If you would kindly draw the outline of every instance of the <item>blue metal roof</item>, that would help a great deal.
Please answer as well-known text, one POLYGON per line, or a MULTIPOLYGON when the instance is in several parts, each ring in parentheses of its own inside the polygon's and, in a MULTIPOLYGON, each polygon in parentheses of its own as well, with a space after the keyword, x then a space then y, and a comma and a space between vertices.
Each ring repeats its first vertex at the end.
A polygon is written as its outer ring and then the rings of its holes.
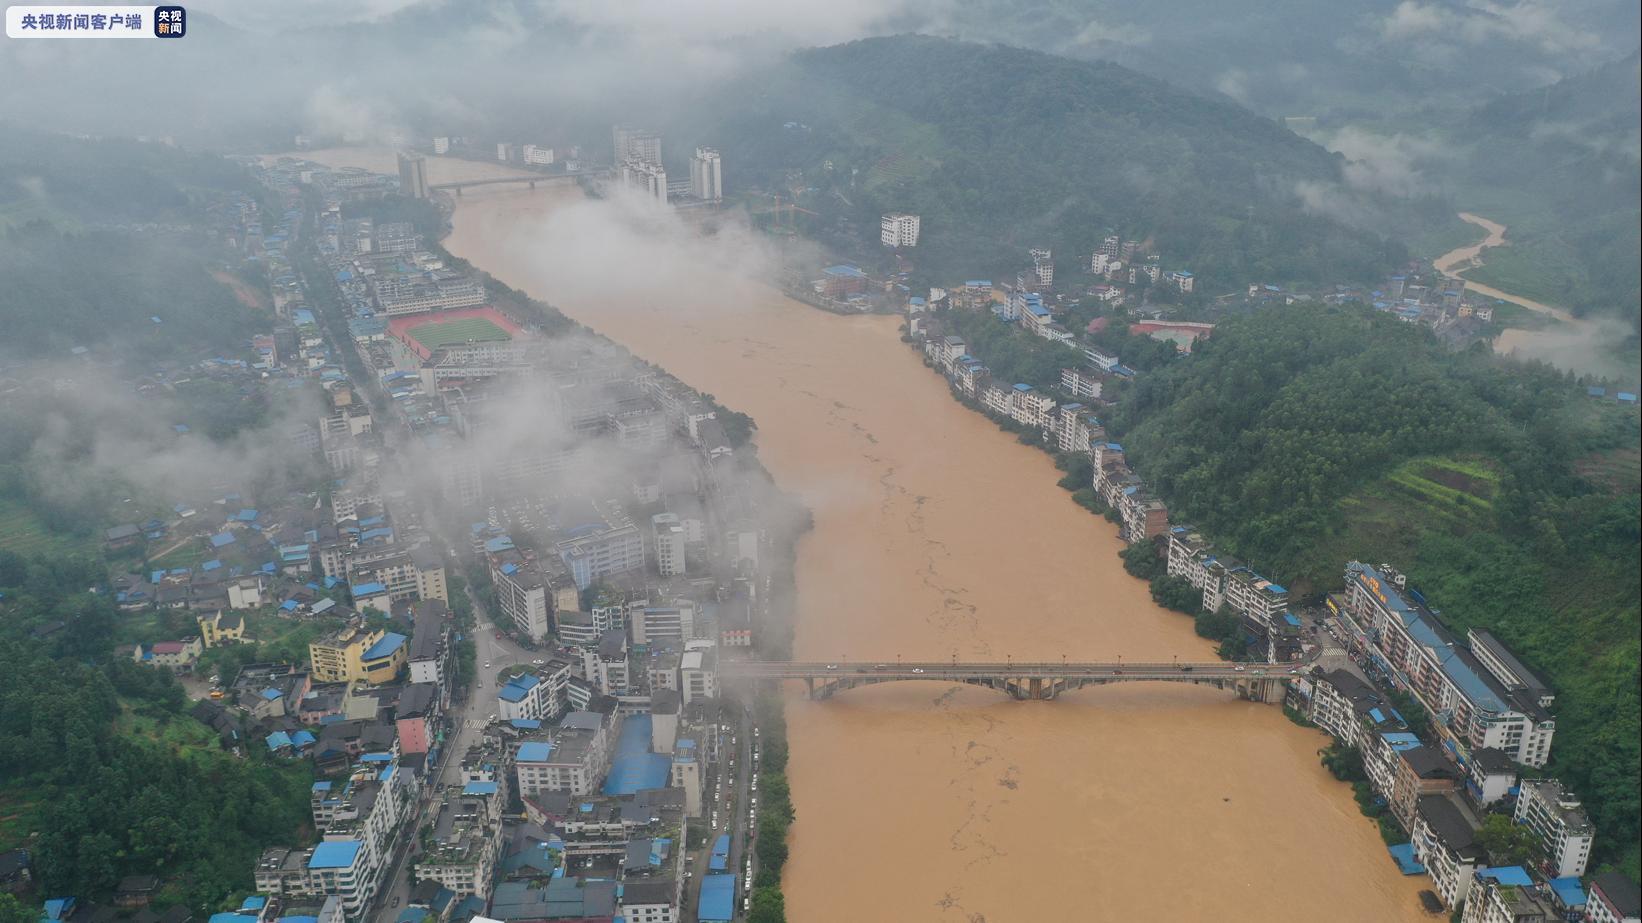
POLYGON ((375 644, 363 654, 362 660, 369 661, 380 659, 390 656, 402 647, 407 639, 405 635, 393 632, 388 632, 375 644))
POLYGON ((312 854, 308 867, 312 869, 346 868, 352 865, 363 844, 357 840, 345 840, 341 841, 327 841, 319 843, 312 854))
POLYGON ((1509 866, 1505 867, 1496 867, 1479 870, 1476 874, 1481 877, 1491 879, 1502 885, 1524 887, 1532 887, 1532 880, 1528 872, 1520 866, 1509 866))
POLYGON ((516 755, 516 760, 523 762, 545 762, 550 758, 553 748, 551 744, 545 742, 533 741, 521 744, 516 755))
POLYGON ((463 788, 462 795, 468 795, 487 796, 496 794, 498 790, 498 784, 495 782, 477 781, 470 781, 463 788))
POLYGON ((731 874, 710 874, 703 877, 701 887, 696 916, 701 923, 729 923, 734 917, 735 876, 731 874))
POLYGON ((1551 879, 1548 883, 1560 902, 1566 907, 1575 908, 1584 906, 1587 902, 1587 897, 1578 877, 1563 877, 1551 879))

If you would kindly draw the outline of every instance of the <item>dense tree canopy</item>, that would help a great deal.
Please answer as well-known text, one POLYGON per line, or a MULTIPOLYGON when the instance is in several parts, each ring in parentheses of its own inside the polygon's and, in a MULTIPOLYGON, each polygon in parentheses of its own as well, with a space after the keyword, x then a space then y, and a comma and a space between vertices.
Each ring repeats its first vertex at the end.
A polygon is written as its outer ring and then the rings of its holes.
POLYGON ((1173 521, 1194 523, 1223 551, 1240 556, 1302 595, 1338 585, 1343 564, 1351 558, 1399 565, 1459 633, 1474 625, 1491 629, 1557 686, 1558 731, 1550 769, 1583 795, 1599 830, 1599 856, 1636 868, 1642 707, 1638 692, 1639 606, 1636 575, 1642 567, 1636 468, 1638 425, 1635 411, 1590 400, 1567 375, 1496 358, 1484 347, 1452 353, 1425 331, 1367 309, 1301 304, 1229 319, 1189 357, 1143 377, 1108 424, 1143 477, 1169 502, 1173 521))
MULTIPOLYGON (((817 230, 855 248, 876 243, 879 214, 900 210, 922 215, 924 232, 912 257, 921 268, 951 279, 1019 270, 1029 247, 1050 246, 1063 261, 1084 259, 1107 232, 1150 241, 1171 269, 1192 268, 1210 288, 1244 285, 1251 279, 1331 281, 1370 278, 1405 255, 1401 247, 1307 209, 1300 190, 1332 188, 1342 179, 1340 159, 1273 122, 1228 102, 1199 96, 1110 63, 1075 61, 1008 47, 967 44, 924 36, 896 36, 807 51, 760 79, 758 96, 737 96, 716 130, 723 146, 737 152, 739 172, 769 189, 797 189, 793 171, 803 171, 800 203, 835 221, 817 230)), ((1403 204, 1405 226, 1425 211, 1403 204)), ((1445 206, 1432 202, 1431 216, 1452 220, 1445 206)))
POLYGON ((307 795, 313 772, 307 764, 276 765, 255 751, 242 760, 217 749, 213 734, 187 714, 188 700, 171 674, 113 655, 114 612, 108 596, 74 591, 101 580, 101 562, 89 559, 48 564, 7 557, 0 561, 0 574, 9 580, 0 627, 0 794, 9 804, 33 806, 20 837, 38 834, 32 841, 0 842, 0 850, 25 845, 31 849, 35 872, 47 893, 95 898, 106 895, 124 875, 153 873, 170 882, 162 897, 207 910, 234 891, 249 888, 254 856, 268 843, 295 843, 307 820, 307 795))

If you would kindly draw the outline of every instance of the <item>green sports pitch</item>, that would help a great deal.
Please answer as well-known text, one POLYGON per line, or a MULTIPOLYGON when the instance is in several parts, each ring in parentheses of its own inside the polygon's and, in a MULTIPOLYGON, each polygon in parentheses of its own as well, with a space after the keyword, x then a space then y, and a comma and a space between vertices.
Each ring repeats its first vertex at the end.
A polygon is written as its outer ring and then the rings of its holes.
POLYGON ((411 328, 408 332, 422 346, 431 351, 472 342, 506 341, 512 338, 507 332, 491 321, 483 318, 467 318, 458 320, 424 324, 411 328))

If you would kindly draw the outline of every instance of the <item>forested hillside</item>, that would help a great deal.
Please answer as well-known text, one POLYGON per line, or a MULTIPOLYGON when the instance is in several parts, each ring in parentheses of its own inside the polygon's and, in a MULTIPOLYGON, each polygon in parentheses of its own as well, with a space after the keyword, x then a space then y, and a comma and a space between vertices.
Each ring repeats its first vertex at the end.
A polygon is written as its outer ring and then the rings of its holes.
MULTIPOLYGON (((823 216, 814 231, 849 249, 867 250, 876 245, 878 215, 895 210, 921 214, 924 232, 913 257, 921 268, 945 277, 1013 273, 1031 246, 1050 246, 1065 265, 1083 260, 1106 232, 1150 240, 1168 269, 1191 268, 1210 290, 1235 287, 1254 279, 1328 281, 1371 278, 1405 256, 1401 245, 1307 211, 1299 191, 1336 189, 1341 177, 1340 159, 1267 119, 1225 101, 1200 97, 1116 65, 1077 61, 1014 48, 968 44, 920 36, 898 36, 805 51, 758 80, 759 94, 727 100, 715 135, 721 148, 735 151, 741 187, 752 184, 798 192, 799 203, 823 216)), ((1448 221, 1447 206, 1436 201, 1399 206, 1402 220, 1448 221)))
POLYGON ((1351 558, 1397 564, 1458 629, 1485 625, 1557 685, 1559 725, 1552 770, 1583 794, 1601 834, 1599 853, 1636 871, 1640 802, 1634 783, 1642 766, 1638 657, 1642 652, 1637 576, 1642 569, 1638 469, 1638 420, 1634 409, 1594 401, 1560 372, 1501 361, 1483 346, 1453 354, 1424 331, 1375 311, 1301 304, 1229 319, 1188 358, 1143 377, 1109 425, 1139 471, 1168 501, 1174 522, 1193 522, 1224 549, 1305 594, 1339 585, 1343 564, 1351 558))
POLYGON ((238 261, 200 230, 208 223, 207 203, 251 188, 246 171, 223 157, 190 153, 159 144, 78 139, 39 133, 7 125, 0 139, 0 235, 0 355, 9 358, 62 358, 71 347, 119 341, 146 358, 163 358, 204 347, 228 351, 242 350, 251 327, 251 311, 210 272, 238 261))
POLYGON ((1473 112, 1464 124, 1464 140, 1474 145, 1471 162, 1462 183, 1461 202, 1509 226, 1510 247, 1489 252, 1483 267, 1466 274, 1469 278, 1588 314, 1605 314, 1625 319, 1634 331, 1641 327, 1642 281, 1642 208, 1642 134, 1642 93, 1638 84, 1641 58, 1637 52, 1546 88, 1503 96, 1473 112))
POLYGON ((245 761, 219 751, 215 735, 187 714, 188 700, 170 674, 114 656, 116 614, 109 595, 84 593, 84 588, 104 582, 103 562, 91 557, 29 561, 7 551, 0 554, 0 800, 0 849, 28 847, 44 894, 89 897, 108 893, 126 874, 157 874, 168 881, 159 904, 184 903, 198 913, 251 886, 250 869, 259 850, 273 840, 294 844, 305 823, 312 768, 308 764, 276 765, 254 747, 245 761))

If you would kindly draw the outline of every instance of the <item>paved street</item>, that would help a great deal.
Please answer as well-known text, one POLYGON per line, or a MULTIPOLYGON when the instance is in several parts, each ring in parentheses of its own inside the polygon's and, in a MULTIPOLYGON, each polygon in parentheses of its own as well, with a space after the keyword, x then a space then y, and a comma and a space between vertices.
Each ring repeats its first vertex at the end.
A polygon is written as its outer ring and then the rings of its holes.
POLYGON ((509 665, 529 662, 544 655, 524 650, 504 634, 502 640, 495 639, 496 629, 470 589, 476 626, 473 636, 476 649, 476 680, 466 692, 466 701, 454 697, 447 718, 447 733, 442 759, 436 777, 424 787, 424 798, 415 824, 404 838, 404 848, 377 903, 375 920, 379 923, 392 923, 407 901, 411 890, 410 873, 415 860, 410 851, 416 838, 413 832, 427 822, 429 809, 436 809, 438 790, 458 778, 460 762, 468 747, 477 741, 496 705, 495 673, 509 665))

